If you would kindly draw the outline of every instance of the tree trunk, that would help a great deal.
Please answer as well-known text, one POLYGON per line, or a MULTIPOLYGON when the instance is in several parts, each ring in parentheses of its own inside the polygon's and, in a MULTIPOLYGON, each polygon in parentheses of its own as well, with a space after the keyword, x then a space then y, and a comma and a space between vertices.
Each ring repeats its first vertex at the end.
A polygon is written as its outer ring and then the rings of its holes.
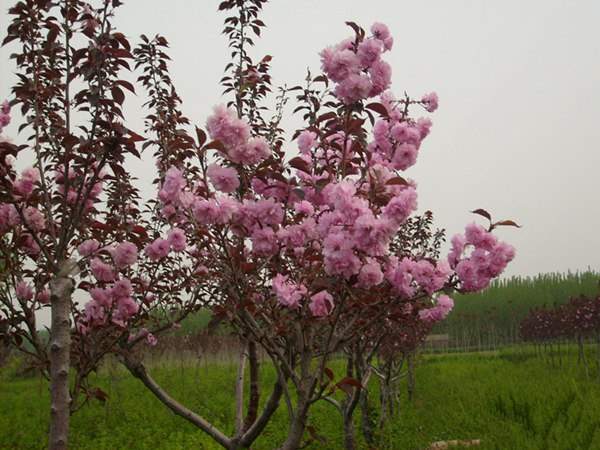
POLYGON ((355 450, 356 448, 355 434, 354 429, 353 416, 352 412, 348 412, 344 411, 344 442, 345 450, 355 450))
POLYGON ((414 354, 409 354, 407 358, 408 371, 407 378, 408 376, 407 384, 408 396, 409 402, 413 400, 415 388, 415 379, 414 354))
POLYGON ((70 360, 70 317, 71 299, 74 285, 70 275, 75 266, 74 261, 68 260, 61 263, 59 272, 50 283, 51 297, 51 327, 50 350, 50 371, 51 415, 50 420, 49 443, 49 450, 62 450, 67 449, 68 443, 70 408, 69 376, 70 360))
POLYGON ((235 428, 236 436, 241 435, 243 431, 244 419, 243 413, 244 395, 244 375, 247 358, 246 347, 245 345, 240 345, 240 350, 238 370, 235 393, 236 403, 235 428))
POLYGON ((248 344, 249 379, 249 399, 248 406, 243 428, 244 432, 248 430, 253 425, 257 419, 260 396, 259 363, 257 344, 253 341, 249 341, 248 344))
POLYGON ((308 414, 309 404, 308 393, 304 392, 299 392, 298 403, 290 423, 288 435, 285 442, 280 448, 280 450, 297 450, 300 448, 306 424, 308 414))
POLYGON ((375 422, 373 418, 372 410, 369 403, 369 393, 367 389, 363 389, 361 392, 359 402, 360 400, 361 418, 361 425, 362 433, 367 443, 372 446, 375 442, 374 433, 375 422))

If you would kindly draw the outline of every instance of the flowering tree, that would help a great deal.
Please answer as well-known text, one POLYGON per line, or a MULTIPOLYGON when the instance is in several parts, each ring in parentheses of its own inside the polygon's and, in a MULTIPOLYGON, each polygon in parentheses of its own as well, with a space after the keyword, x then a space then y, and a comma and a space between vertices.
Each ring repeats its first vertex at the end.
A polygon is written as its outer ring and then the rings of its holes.
MULTIPOLYGON (((389 309, 401 302, 425 306, 438 292, 454 290, 473 291, 486 287, 514 256, 514 250, 491 235, 494 226, 515 224, 509 221, 492 224, 488 230, 476 224, 467 227, 466 234, 455 237, 449 261, 427 259, 422 255, 396 256, 389 244, 416 207, 416 187, 399 174, 415 163, 421 143, 430 131, 431 121, 409 117, 411 106, 420 106, 431 112, 437 108, 437 95, 430 94, 417 101, 408 97, 396 101, 389 89, 392 70, 382 57, 394 43, 385 25, 375 23, 369 35, 353 22, 354 36, 321 52, 323 75, 307 77, 307 85, 291 88, 307 126, 295 134, 300 155, 286 162, 279 122, 285 93, 280 96, 274 119, 266 120, 260 102, 269 91, 268 56, 255 64, 246 51, 252 40, 246 33, 259 34, 263 24, 258 17, 263 1, 223 2, 220 9, 237 11, 225 20, 234 58, 223 81, 226 92, 235 96, 228 105, 217 106, 207 121, 207 132, 212 141, 204 145, 204 134, 199 132, 201 149, 191 158, 181 157, 168 168, 158 194, 165 220, 185 231, 187 241, 195 250, 196 265, 207 275, 201 287, 217 318, 228 321, 241 336, 260 345, 273 360, 290 418, 289 436, 281 448, 299 448, 311 404, 326 397, 332 387, 357 384, 351 377, 336 382, 327 364, 333 353, 356 340, 364 331, 388 314, 389 309)), ((437 306, 423 314, 437 317, 447 311, 450 301, 440 296, 437 306)))
POLYGON ((390 91, 391 67, 383 58, 394 44, 387 26, 376 22, 369 33, 351 21, 353 36, 321 52, 322 75, 307 77, 305 85, 280 90, 271 117, 263 102, 271 94, 270 55, 254 62, 248 50, 265 25, 258 16, 266 0, 232 0, 221 2, 219 9, 233 12, 224 21, 232 57, 221 84, 232 100, 214 108, 204 131, 197 127, 194 139, 184 130, 188 124, 167 70, 166 39, 144 37, 133 56, 127 39, 111 27, 110 19, 119 0, 104 1, 98 10, 77 0, 60 2, 25 0, 10 10, 14 16, 5 43, 16 40, 22 45, 15 59, 20 72, 14 96, 32 131, 29 145, 2 144, 2 241, 6 272, 2 311, 16 345, 23 336, 33 344, 35 357, 50 370, 52 401, 51 448, 65 448, 69 412, 78 408, 68 392, 69 346, 73 335, 76 376, 72 392, 103 394, 86 386, 86 377, 106 353, 117 353, 125 365, 164 405, 210 435, 225 448, 248 448, 262 431, 283 397, 289 414, 289 433, 281 449, 300 448, 311 405, 339 389, 359 391, 361 382, 351 375, 337 381, 328 364, 335 352, 351 347, 380 321, 394 320, 394 311, 410 306, 420 321, 441 320, 451 306, 448 292, 483 290, 514 256, 514 250, 491 233, 497 225, 516 225, 510 221, 493 222, 484 210, 475 211, 491 220, 488 229, 474 223, 454 238, 448 260, 409 251, 420 244, 402 229, 417 206, 416 184, 401 174, 414 164, 431 127, 430 119, 411 117, 414 107, 434 112, 438 105, 437 94, 396 99, 390 91), (141 342, 154 343, 157 334, 170 328, 202 305, 211 307, 216 320, 226 321, 247 345, 251 389, 244 417, 243 384, 238 382, 235 431, 231 437, 169 395, 150 375, 134 347, 141 342), (144 139, 122 125, 124 92, 134 87, 118 75, 133 57, 142 74, 138 80, 148 92, 146 130, 151 136, 142 146, 155 150, 157 195, 145 211, 138 208, 138 192, 123 166, 125 155, 139 156, 136 143, 144 139), (306 126, 294 133, 299 155, 289 159, 280 120, 292 94, 306 126), (277 372, 277 380, 261 413, 257 345, 268 354, 277 372), (36 332, 35 311, 50 301, 52 312, 50 356, 36 332), (17 174, 8 155, 22 157, 29 150, 35 167, 17 174), (87 292, 84 308, 71 300, 75 287, 87 292), (75 31, 84 45, 73 47, 75 31))
MULTIPOLYGON (((99 10, 77 0, 58 2, 29 0, 19 2, 8 11, 12 17, 4 43, 17 42, 21 48, 13 57, 17 66, 18 83, 13 87, 14 99, 9 103, 18 107, 25 120, 18 130, 30 130, 26 145, 16 145, 5 139, 0 142, 0 244, 3 272, 0 300, 0 319, 5 339, 32 357, 37 366, 50 381, 51 405, 50 448, 66 448, 70 415, 93 397, 105 399, 104 392, 88 385, 87 378, 105 354, 115 351, 122 340, 130 346, 142 341, 152 344, 155 338, 142 324, 153 324, 157 330, 166 329, 196 307, 198 298, 188 283, 190 272, 176 255, 182 248, 177 232, 171 232, 165 244, 148 247, 144 259, 138 255, 157 231, 150 226, 150 214, 143 215, 138 206, 139 194, 124 166, 126 155, 140 156, 135 144, 144 139, 123 125, 124 90, 133 91, 133 86, 121 78, 121 73, 129 68, 130 46, 124 35, 112 29, 111 18, 119 0, 103 2, 99 10), (39 334, 36 312, 51 307, 50 341, 39 334), (77 289, 81 298, 92 298, 83 307, 72 299, 77 289), (68 377, 70 366, 76 370, 71 387, 68 377), (19 173, 15 166, 33 164, 19 173), (178 295, 186 289, 189 293, 185 299, 178 295), (170 277, 177 277, 177 281, 170 285, 170 277)), ((10 121, 10 105, 5 101, 0 117, 2 128, 10 121)))

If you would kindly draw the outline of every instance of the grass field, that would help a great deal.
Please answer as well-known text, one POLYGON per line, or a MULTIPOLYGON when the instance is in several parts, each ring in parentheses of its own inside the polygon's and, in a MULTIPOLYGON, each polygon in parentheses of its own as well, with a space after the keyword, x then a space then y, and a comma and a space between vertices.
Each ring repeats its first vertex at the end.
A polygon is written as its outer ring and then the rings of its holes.
MULTIPOLYGON (((521 347, 495 352, 423 356, 417 371, 417 392, 413 405, 404 400, 401 413, 381 435, 380 449, 425 449, 433 441, 455 439, 482 439, 481 449, 565 449, 600 449, 600 384, 595 380, 588 380, 576 363, 574 348, 561 369, 535 357, 533 351, 521 347)), ((115 366, 105 368, 95 380, 110 396, 105 405, 98 402, 89 404, 72 418, 72 449, 208 449, 219 448, 197 430, 169 412, 131 376, 115 366)), ((226 364, 195 365, 184 360, 154 367, 155 376, 178 398, 228 431, 233 417, 233 382, 236 368, 226 364)), ((48 424, 48 396, 46 384, 37 378, 16 379, 9 368, 0 373, 0 449, 45 449, 45 434, 48 424)), ((309 420, 328 441, 324 444, 313 444, 308 449, 342 449, 341 419, 329 404, 316 404, 309 420)), ((286 411, 282 406, 265 433, 253 448, 271 450, 283 441, 286 431, 286 411)), ((268 365, 263 364, 262 377, 273 378, 268 365)), ((376 390, 374 382, 369 388, 376 390)))

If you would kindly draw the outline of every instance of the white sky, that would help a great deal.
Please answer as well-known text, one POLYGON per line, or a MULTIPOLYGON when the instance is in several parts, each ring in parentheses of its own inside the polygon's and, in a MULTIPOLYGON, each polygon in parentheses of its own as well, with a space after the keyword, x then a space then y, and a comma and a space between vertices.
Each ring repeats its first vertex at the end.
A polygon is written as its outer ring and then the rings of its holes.
MULTIPOLYGON (((315 74, 319 69, 318 51, 350 35, 343 21, 352 20, 367 28, 376 20, 388 24, 395 38, 394 49, 385 56, 393 68, 393 90, 400 96, 404 90, 416 97, 434 90, 440 95, 440 108, 432 117, 434 124, 431 136, 424 142, 417 165, 406 173, 418 182, 420 210, 433 209, 438 224, 453 234, 474 218, 468 211, 486 207, 497 219, 513 218, 524 226, 519 230, 508 228, 498 233, 517 247, 517 257, 506 274, 532 275, 540 272, 600 268, 600 208, 597 197, 600 190, 600 124, 600 30, 600 2, 589 0, 512 0, 496 1, 470 0, 372 1, 354 0, 274 0, 265 6, 263 18, 268 27, 254 52, 256 59, 267 53, 273 55, 272 70, 274 84, 296 84, 302 81, 309 66, 315 74)), ((228 53, 225 39, 220 33, 224 16, 216 11, 219 1, 197 0, 128 0, 118 13, 116 25, 135 43, 139 34, 164 34, 171 43, 172 75, 184 104, 184 112, 196 124, 203 125, 213 105, 222 101, 218 84, 228 53)), ((14 47, 0 49, 0 99, 8 96, 14 67, 8 57, 14 47)), ((138 98, 128 101, 126 111, 131 129, 143 130, 138 98)), ((144 161, 131 163, 132 171, 148 186, 153 165, 149 153, 144 161)), ((6 29, 6 10, 14 1, 1 0, 0 28, 6 29)), ((10 126, 4 134, 15 135, 17 126, 10 126)), ((298 125, 297 120, 287 120, 287 124, 298 125)))

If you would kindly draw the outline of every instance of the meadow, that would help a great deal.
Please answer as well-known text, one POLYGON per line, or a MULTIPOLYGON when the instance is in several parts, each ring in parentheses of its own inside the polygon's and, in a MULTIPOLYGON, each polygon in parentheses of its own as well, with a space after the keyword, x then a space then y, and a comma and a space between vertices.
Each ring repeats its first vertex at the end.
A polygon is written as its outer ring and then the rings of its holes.
MULTIPOLYGON (((551 450, 600 449, 600 385, 594 375, 589 380, 576 361, 576 350, 570 347, 561 367, 553 366, 549 360, 536 355, 533 347, 519 346, 488 352, 474 352, 466 354, 421 355, 418 363, 416 394, 412 403, 403 395, 401 412, 380 435, 378 449, 426 449, 435 441, 461 439, 481 439, 480 449, 546 449, 551 450)), ((136 449, 214 449, 219 448, 203 434, 166 410, 141 384, 112 362, 106 365, 92 381, 108 393, 106 402, 93 401, 72 417, 72 448, 93 450, 136 449)), ((225 428, 232 423, 235 367, 226 361, 201 362, 183 358, 171 360, 158 360, 153 363, 153 373, 178 398, 184 398, 194 409, 215 419, 216 425, 225 428)), ((43 449, 46 444, 48 397, 47 383, 35 377, 25 378, 16 376, 14 362, 0 371, 0 449, 43 449)), ((341 418, 330 405, 321 402, 312 409, 309 422, 324 440, 311 442, 306 449, 342 449, 341 418)), ((252 448, 259 450, 271 450, 285 439, 287 428, 287 413, 282 404, 265 433, 252 448)), ((271 367, 266 363, 261 366, 261 377, 273 378, 271 367)), ((377 384, 373 381, 368 387, 377 395, 377 384)), ((334 369, 341 374, 341 364, 334 369)))

